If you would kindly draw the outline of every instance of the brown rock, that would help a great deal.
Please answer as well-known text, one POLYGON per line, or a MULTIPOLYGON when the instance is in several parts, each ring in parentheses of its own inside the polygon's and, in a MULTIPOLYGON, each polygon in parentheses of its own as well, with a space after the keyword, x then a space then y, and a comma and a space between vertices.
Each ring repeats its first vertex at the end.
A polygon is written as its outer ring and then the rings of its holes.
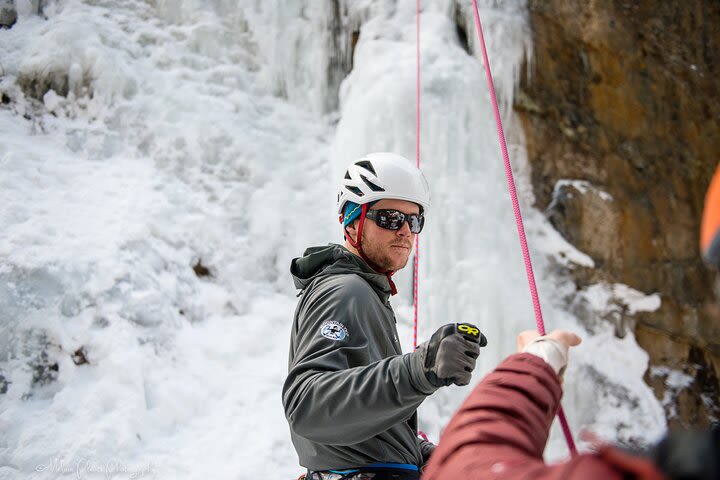
MULTIPOLYGON (((691 386, 674 393, 667 412, 675 412, 670 424, 701 425, 718 416, 718 378, 720 374, 720 325, 704 306, 713 303, 712 274, 701 263, 697 245, 703 198, 720 153, 720 22, 720 3, 713 0, 697 0, 685 2, 628 1, 530 0, 529 5, 535 55, 517 95, 515 107, 523 122, 538 208, 545 209, 551 222, 569 241, 596 260, 598 273, 576 270, 578 285, 597 280, 624 283, 645 293, 659 292, 664 303, 657 312, 637 314, 636 331, 639 343, 649 352, 652 366, 683 371, 694 379, 691 386), (566 183, 557 183, 563 179, 582 180, 592 187, 583 191, 566 183), (612 196, 612 201, 603 200, 603 191, 612 196)), ((662 377, 646 376, 661 400, 667 397, 662 377)))
POLYGON ((0 28, 10 28, 16 23, 17 19, 17 15, 14 4, 13 0, 0 0, 0 28))

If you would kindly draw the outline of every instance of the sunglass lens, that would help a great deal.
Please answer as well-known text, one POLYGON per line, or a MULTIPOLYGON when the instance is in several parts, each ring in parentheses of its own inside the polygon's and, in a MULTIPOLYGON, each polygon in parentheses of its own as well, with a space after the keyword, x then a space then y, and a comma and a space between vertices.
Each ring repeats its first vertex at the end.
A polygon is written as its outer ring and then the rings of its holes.
POLYGON ((410 229, 413 234, 419 234, 422 230, 424 223, 424 217, 420 215, 409 215, 408 221, 409 223, 410 229))
POLYGON ((393 210, 379 210, 370 212, 375 214, 371 217, 379 227, 395 231, 400 230, 405 222, 407 221, 412 233, 417 234, 422 231, 424 224, 424 216, 421 214, 405 214, 399 211, 393 210))
POLYGON ((385 228, 392 230, 399 230, 404 222, 405 216, 401 212, 393 211, 388 211, 387 214, 387 225, 385 228))

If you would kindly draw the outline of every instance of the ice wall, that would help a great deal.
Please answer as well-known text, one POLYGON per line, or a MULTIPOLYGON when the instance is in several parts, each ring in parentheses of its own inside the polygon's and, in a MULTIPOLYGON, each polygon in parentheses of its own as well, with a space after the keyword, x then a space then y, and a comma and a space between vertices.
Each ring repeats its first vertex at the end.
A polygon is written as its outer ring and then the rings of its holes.
POLYGON ((330 223, 316 212, 333 210, 319 191, 331 198, 327 152, 332 129, 322 114, 326 68, 316 61, 331 48, 312 44, 324 31, 312 1, 304 14, 271 2, 46 2, 43 17, 24 10, 13 29, 0 31, 1 92, 4 100, 0 109, 0 330, 0 469, 4 478, 57 478, 79 464, 111 468, 115 461, 132 470, 153 467, 155 478, 223 477, 250 478, 260 469, 291 477, 297 469, 278 394, 284 376, 294 291, 287 275, 288 261, 310 243, 321 243, 331 236, 330 223), (299 51, 294 69, 276 59, 282 40, 299 51), (283 82, 293 87, 280 92, 283 82))

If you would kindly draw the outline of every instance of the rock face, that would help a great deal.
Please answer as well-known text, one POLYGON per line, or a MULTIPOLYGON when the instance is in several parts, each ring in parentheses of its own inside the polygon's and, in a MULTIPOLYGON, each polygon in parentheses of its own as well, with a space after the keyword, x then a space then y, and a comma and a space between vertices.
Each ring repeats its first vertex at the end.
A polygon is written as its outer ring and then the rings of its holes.
POLYGON ((10 28, 16 23, 17 19, 17 15, 14 4, 14 0, 0 0, 0 28, 10 28))
POLYGON ((527 64, 515 103, 525 131, 537 207, 545 210, 552 223, 571 243, 594 259, 597 269, 574 269, 578 289, 599 281, 624 283, 645 293, 660 293, 663 305, 655 312, 638 314, 633 318, 638 343, 649 352, 651 366, 645 378, 666 406, 670 425, 705 425, 720 418, 720 315, 713 314, 713 273, 701 264, 698 245, 699 227, 705 191, 717 165, 720 144, 720 3, 715 0, 692 0, 685 2, 660 2, 648 0, 528 0, 534 44, 534 58, 527 64), (671 378, 691 378, 680 385, 671 378))

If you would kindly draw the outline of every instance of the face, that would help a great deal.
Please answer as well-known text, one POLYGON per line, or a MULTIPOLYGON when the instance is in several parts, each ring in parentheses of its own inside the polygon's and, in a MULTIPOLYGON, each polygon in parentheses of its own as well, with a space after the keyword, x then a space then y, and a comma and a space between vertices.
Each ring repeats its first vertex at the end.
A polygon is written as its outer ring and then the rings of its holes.
MULTIPOLYGON (((396 271, 406 266, 414 243, 415 235, 411 233, 408 223, 404 222, 403 226, 398 230, 394 231, 378 227, 373 220, 366 219, 363 228, 361 243, 363 251, 370 260, 383 270, 396 271)), ((421 212, 418 205, 412 202, 401 200, 384 199, 374 204, 370 209, 392 209, 408 214, 417 214, 421 212)), ((357 227, 359 222, 355 222, 348 229, 353 238, 357 238, 357 227)))

